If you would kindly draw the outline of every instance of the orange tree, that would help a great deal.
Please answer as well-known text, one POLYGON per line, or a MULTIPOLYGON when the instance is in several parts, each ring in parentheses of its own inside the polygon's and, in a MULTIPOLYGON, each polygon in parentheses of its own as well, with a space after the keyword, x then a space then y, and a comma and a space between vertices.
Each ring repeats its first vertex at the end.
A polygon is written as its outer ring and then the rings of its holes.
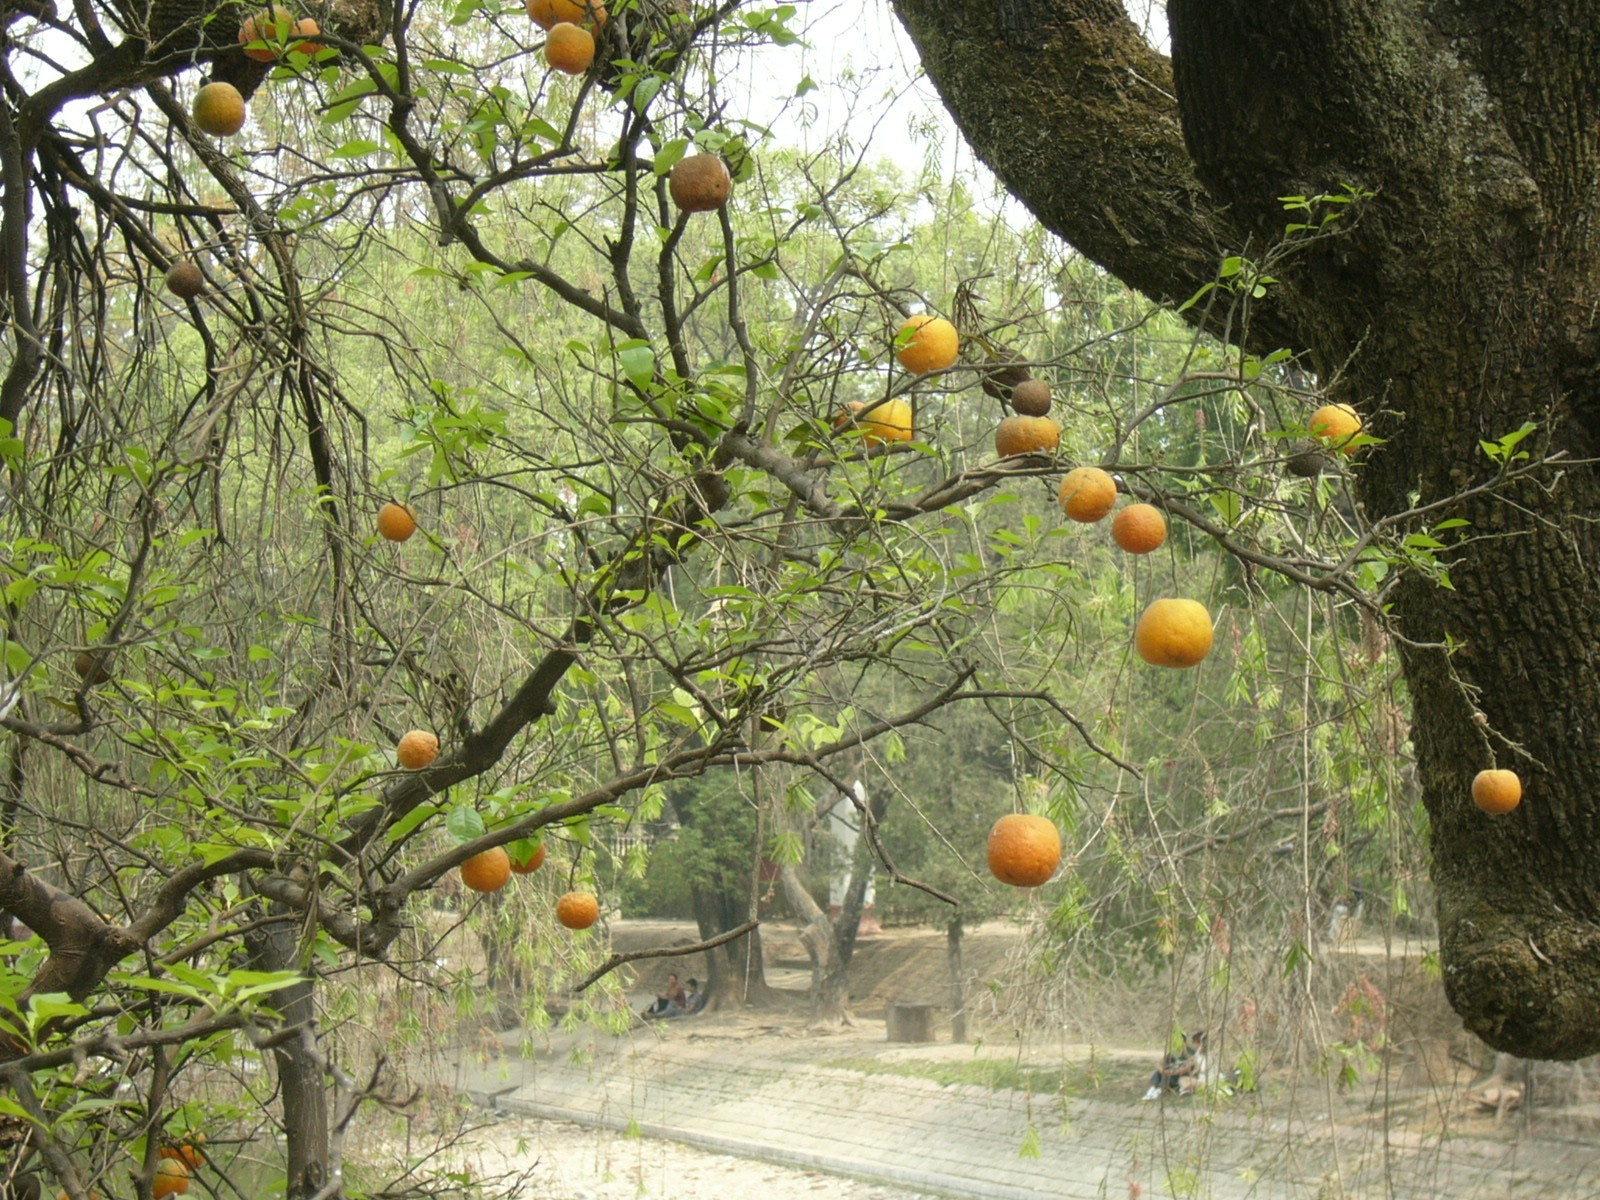
POLYGON ((720 768, 781 770, 833 789, 844 758, 957 702, 1011 703, 970 629, 995 580, 945 545, 975 499, 1057 473, 1047 456, 994 461, 995 401, 963 406, 988 352, 915 378, 894 364, 894 335, 910 312, 953 304, 954 278, 922 291, 894 245, 907 234, 895 194, 856 185, 859 165, 839 153, 762 162, 762 134, 718 102, 717 71, 728 56, 791 40, 792 8, 651 0, 590 20, 600 65, 574 76, 546 69, 542 31, 522 14, 478 3, 344 4, 287 19, 236 6, 91 2, 66 13, 30 3, 5 7, 0 110, 0 290, 10 354, 0 386, 6 756, 0 822, 0 905, 15 939, 0 946, 0 1065, 7 1113, 25 1126, 9 1170, 80 1200, 96 1186, 151 1192, 164 1146, 203 1120, 190 1105, 222 1071, 239 1071, 241 1129, 266 1111, 286 1136, 288 1196, 341 1191, 343 1133, 362 1104, 401 1101, 318 1023, 320 979, 375 962, 422 991, 433 963, 429 890, 536 896, 523 911, 568 984, 592 967, 597 935, 556 933, 556 895, 592 887, 595 842, 612 826, 658 814, 666 785, 720 768), (691 150, 722 155, 735 189, 731 207, 693 214, 673 205, 670 172, 691 150), (915 438, 886 441, 835 419, 850 403, 915 411, 915 438), (880 703, 815 682, 858 677, 866 663, 896 681, 880 703), (803 688, 820 702, 768 728, 760 717, 803 688), (523 879, 494 850, 519 863, 542 839, 552 861, 523 879), (249 1081, 265 1056, 279 1103, 249 1081))

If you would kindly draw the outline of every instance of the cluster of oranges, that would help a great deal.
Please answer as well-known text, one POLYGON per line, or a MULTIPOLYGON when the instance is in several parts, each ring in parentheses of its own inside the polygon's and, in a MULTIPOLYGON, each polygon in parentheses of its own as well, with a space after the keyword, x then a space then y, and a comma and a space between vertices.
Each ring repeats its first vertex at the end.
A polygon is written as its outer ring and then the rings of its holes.
MULTIPOLYGON (((470 857, 461 864, 460 876, 466 887, 480 893, 494 893, 506 886, 513 874, 530 874, 543 865, 546 857, 545 847, 541 844, 532 855, 520 861, 514 860, 503 846, 495 846, 470 857)), ((600 914, 599 900, 593 893, 585 891, 568 891, 557 899, 555 913, 558 922, 569 929, 580 930, 588 928, 598 921, 600 914)))
POLYGON ((163 1146, 158 1150, 159 1160, 152 1184, 152 1193, 156 1200, 161 1200, 169 1196, 186 1194, 189 1190, 193 1173, 207 1161, 196 1143, 204 1140, 204 1134, 195 1135, 194 1142, 176 1146, 163 1146))
MULTIPOLYGON (((480 893, 494 893, 506 886, 513 874, 530 874, 538 870, 546 860, 546 847, 541 843, 526 857, 514 860, 503 846, 492 847, 466 859, 459 868, 461 880, 467 888, 480 893)), ((440 744, 437 735, 427 730, 411 730, 401 737, 396 748, 397 762, 407 770, 422 770, 438 759, 440 744)), ((556 915, 561 924, 575 930, 587 928, 599 920, 599 901, 592 893, 573 891, 563 895, 556 903, 556 915)), ((394 540, 404 540, 415 528, 414 519, 403 505, 390 504, 384 510, 398 510, 406 521, 391 517, 390 531, 404 530, 404 536, 394 537, 392 532, 384 534, 394 540)), ((385 528, 380 513, 380 529, 385 528)))
POLYGON ((585 74, 593 64, 596 54, 596 33, 603 30, 608 19, 606 6, 598 0, 526 0, 526 9, 530 18, 547 32, 545 55, 547 63, 552 69, 574 75, 585 74))
MULTIPOLYGON (((314 39, 321 33, 319 24, 311 17, 296 18, 283 6, 276 6, 245 18, 240 27, 237 37, 245 55, 255 61, 272 63, 292 54, 314 55, 325 46, 314 39)), ((193 102, 192 115, 197 127, 211 136, 226 137, 238 133, 247 120, 247 108, 244 98, 234 85, 220 80, 205 84, 199 89, 193 102)))

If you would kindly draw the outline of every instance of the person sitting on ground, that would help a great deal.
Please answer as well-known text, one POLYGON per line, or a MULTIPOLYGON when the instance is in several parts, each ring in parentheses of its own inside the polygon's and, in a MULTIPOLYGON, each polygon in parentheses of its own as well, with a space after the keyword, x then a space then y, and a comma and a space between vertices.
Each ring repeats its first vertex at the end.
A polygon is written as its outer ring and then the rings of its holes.
POLYGON ((1191 1095, 1201 1083, 1206 1070, 1206 1036, 1203 1030, 1192 1035, 1184 1034, 1181 1052, 1165 1054, 1161 1065, 1152 1075, 1149 1088, 1142 1098, 1145 1103, 1160 1099, 1163 1093, 1170 1090, 1181 1095, 1191 1095))
POLYGON ((665 991, 657 996, 656 1001, 641 1014, 647 1018, 670 1015, 674 1010, 681 1012, 687 1008, 687 995, 676 973, 671 973, 665 991))
POLYGON ((699 981, 695 978, 691 977, 688 981, 685 997, 684 1007, 686 1014, 698 1013, 704 1006, 707 997, 700 989, 699 981))

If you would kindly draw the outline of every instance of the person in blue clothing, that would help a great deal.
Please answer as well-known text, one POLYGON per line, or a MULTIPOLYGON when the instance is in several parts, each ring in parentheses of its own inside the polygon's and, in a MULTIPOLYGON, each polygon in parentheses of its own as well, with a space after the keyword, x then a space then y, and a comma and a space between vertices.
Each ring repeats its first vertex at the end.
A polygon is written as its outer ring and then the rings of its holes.
POLYGON ((1152 1075, 1149 1088, 1142 1098, 1145 1103, 1160 1099, 1165 1092, 1170 1091, 1183 1095, 1191 1095, 1202 1082, 1206 1068, 1206 1035, 1204 1031, 1183 1035, 1183 1048, 1177 1053, 1164 1054, 1162 1064, 1152 1075))

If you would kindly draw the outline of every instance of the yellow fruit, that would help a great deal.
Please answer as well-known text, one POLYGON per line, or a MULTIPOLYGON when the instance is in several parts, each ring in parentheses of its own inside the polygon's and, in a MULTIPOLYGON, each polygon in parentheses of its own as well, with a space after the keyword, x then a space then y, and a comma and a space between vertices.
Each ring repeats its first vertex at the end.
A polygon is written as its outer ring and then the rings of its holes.
POLYGON ((377 530, 387 541, 404 542, 415 533, 417 525, 414 513, 408 506, 393 502, 388 502, 382 506, 377 517, 377 530))
POLYGON ((1053 418, 1042 416, 1011 415, 1002 420, 995 433, 996 452, 1001 457, 1029 454, 1049 454, 1054 452, 1060 442, 1060 426, 1053 418))
POLYGON ((545 862, 547 854, 545 846, 541 843, 533 855, 519 862, 513 859, 510 864, 513 872, 520 874, 529 874, 535 872, 545 862))
POLYGON ((846 412, 835 421, 835 429, 857 428, 863 431, 863 439, 866 445, 873 446, 886 442, 909 441, 913 435, 913 416, 910 404, 903 399, 896 398, 870 405, 853 401, 846 412))
POLYGON ((529 17, 543 29, 548 30, 556 23, 553 0, 526 0, 526 10, 529 17))
POLYGON ((1472 783, 1472 796, 1478 807, 1488 814, 1500 815, 1510 812, 1520 804, 1522 793, 1522 785, 1517 773, 1504 769, 1489 769, 1478 772, 1472 783))
POLYGON ((948 320, 928 314, 919 314, 909 318, 902 324, 895 340, 897 358, 907 370, 919 375, 947 368, 955 363, 959 354, 959 340, 956 329, 948 320))
POLYGON ((481 893, 492 893, 504 887, 511 877, 511 866, 508 854, 503 847, 496 846, 471 857, 461 864, 460 871, 462 880, 468 888, 481 893))
POLYGON ((1164 544, 1167 536, 1167 524, 1161 511, 1154 506, 1146 503, 1135 503, 1118 512, 1112 523, 1112 537, 1125 552, 1136 554, 1150 553, 1164 544))
POLYGON ((989 836, 987 854, 990 870, 1000 882, 1019 887, 1036 887, 1048 881, 1059 865, 1061 858, 1061 841, 1056 827, 1045 817, 1027 814, 1012 814, 1000 818, 993 827, 989 836))
POLYGON ((1079 523, 1094 523, 1103 519, 1114 508, 1117 495, 1117 486, 1112 476, 1104 470, 1094 467, 1079 467, 1068 472, 1059 489, 1058 500, 1066 516, 1079 523))
POLYGON ((732 181, 726 166, 719 156, 711 154, 696 154, 684 158, 674 165, 669 176, 669 193, 675 205, 684 212, 693 213, 712 211, 722 208, 727 202, 731 194, 732 181))
POLYGON ((397 758, 400 764, 407 769, 414 770, 421 769, 429 765, 438 757, 440 746, 437 736, 431 732, 420 730, 412 730, 405 734, 400 740, 397 746, 397 758))
POLYGON ((597 899, 592 893, 575 891, 566 893, 558 899, 555 911, 557 919, 561 924, 571 929, 580 930, 592 926, 599 918, 599 904, 597 899))
POLYGON ((1360 416, 1352 406, 1344 404, 1329 404, 1321 407, 1314 413, 1308 425, 1308 429, 1312 436, 1330 443, 1347 455, 1354 452, 1355 447, 1350 444, 1354 437, 1362 432, 1363 425, 1360 416))
POLYGON ((1177 668, 1193 667, 1205 659, 1213 645, 1214 634, 1210 615, 1203 605, 1193 599, 1167 598, 1154 601, 1139 619, 1135 632, 1135 646, 1141 657, 1153 665, 1177 668))
POLYGON ((594 62, 596 48, 594 37, 588 30, 569 22, 559 22, 550 29, 546 42, 545 55, 548 64, 552 69, 573 75, 580 75, 586 72, 594 62))
POLYGON ((194 98, 192 113, 196 125, 207 134, 220 137, 230 136, 238 132, 245 124, 247 112, 243 96, 233 85, 225 82, 212 82, 201 87, 194 98))
POLYGON ((188 1192, 190 1184, 191 1170, 187 1162, 180 1159, 163 1159, 158 1163, 153 1181, 152 1194, 155 1200, 163 1200, 164 1197, 175 1194, 181 1195, 188 1192))

